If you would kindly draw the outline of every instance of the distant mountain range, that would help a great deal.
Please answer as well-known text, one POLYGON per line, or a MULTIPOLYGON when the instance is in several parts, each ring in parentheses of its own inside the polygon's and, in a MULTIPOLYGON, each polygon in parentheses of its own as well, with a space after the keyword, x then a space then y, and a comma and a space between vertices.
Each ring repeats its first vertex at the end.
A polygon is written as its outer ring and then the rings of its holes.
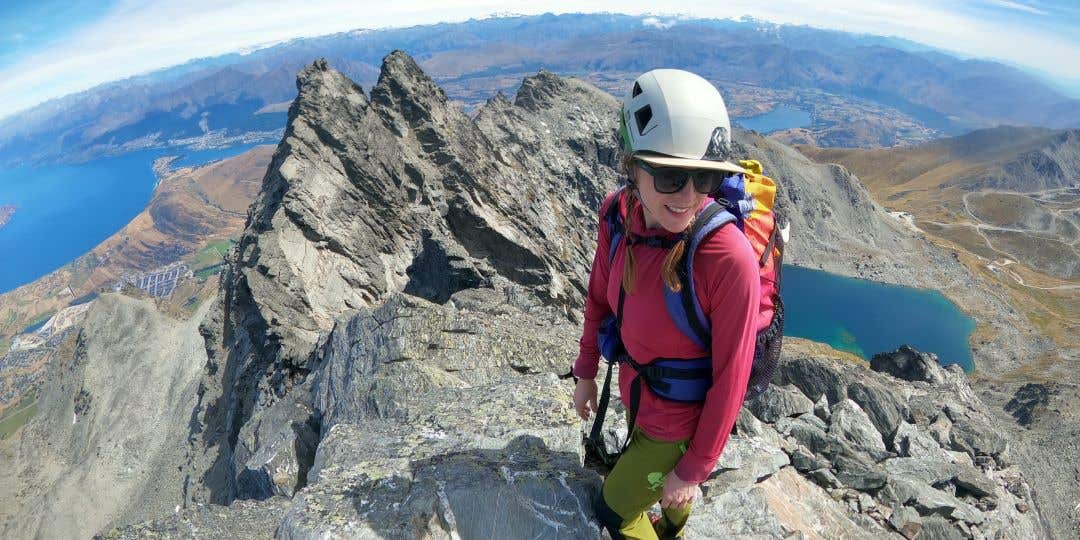
POLYGON ((813 119, 807 136, 819 144, 834 146, 886 146, 911 143, 1002 123, 1054 127, 1080 127, 1080 100, 1069 99, 1025 72, 993 62, 958 59, 942 52, 904 40, 745 20, 675 19, 658 24, 643 17, 609 14, 494 18, 387 30, 364 30, 292 41, 252 52, 205 59, 110 84, 52 101, 0 121, 0 164, 63 160, 76 161, 148 147, 211 145, 278 140, 285 121, 284 110, 295 95, 295 73, 319 56, 367 88, 375 82, 381 57, 396 47, 412 54, 464 109, 470 110, 499 92, 512 93, 524 76, 541 68, 586 79, 619 96, 633 76, 654 66, 693 69, 722 87, 734 117, 747 117, 785 104, 810 111, 813 119))

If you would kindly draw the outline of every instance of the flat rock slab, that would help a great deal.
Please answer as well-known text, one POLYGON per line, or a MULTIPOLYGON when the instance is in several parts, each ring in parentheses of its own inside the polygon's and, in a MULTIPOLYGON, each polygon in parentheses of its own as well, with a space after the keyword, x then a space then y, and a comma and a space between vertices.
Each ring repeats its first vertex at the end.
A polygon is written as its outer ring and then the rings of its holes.
POLYGON ((914 458, 893 458, 882 462, 888 475, 913 480, 932 485, 950 481, 959 473, 959 466, 951 463, 914 458))
POLYGON ((806 539, 888 537, 888 532, 878 526, 852 520, 844 506, 830 497, 827 492, 799 474, 790 467, 785 467, 764 481, 751 487, 728 491, 707 497, 695 510, 688 523, 686 538, 702 539, 739 538, 783 538, 797 531, 806 539))
POLYGON ((906 504, 913 506, 924 516, 937 515, 967 522, 976 525, 984 521, 984 514, 973 506, 947 493, 922 483, 903 480, 895 480, 895 485, 902 499, 906 499, 906 504))
POLYGON ((780 418, 798 416, 804 413, 811 412, 815 404, 796 387, 792 385, 783 386, 769 385, 763 393, 747 403, 747 407, 756 417, 765 422, 774 423, 780 418))
POLYGON ((859 405, 850 399, 845 399, 832 407, 831 414, 831 424, 829 428, 829 432, 850 443, 858 449, 868 451, 884 452, 886 449, 880 433, 876 428, 868 416, 859 405))
POLYGON ((772 475, 790 463, 789 455, 779 448, 766 444, 761 439, 732 436, 729 440, 716 466, 717 475, 703 484, 703 489, 712 489, 727 490, 737 487, 745 487, 756 483, 772 475))

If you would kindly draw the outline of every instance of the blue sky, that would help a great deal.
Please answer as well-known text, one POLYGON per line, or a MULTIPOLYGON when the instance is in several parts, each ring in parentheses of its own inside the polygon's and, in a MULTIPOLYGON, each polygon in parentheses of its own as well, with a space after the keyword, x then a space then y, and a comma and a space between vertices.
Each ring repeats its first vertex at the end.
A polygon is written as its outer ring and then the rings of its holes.
POLYGON ((455 21, 501 13, 535 14, 545 12, 605 11, 658 16, 658 20, 669 21, 678 14, 700 17, 737 18, 746 15, 769 21, 900 37, 957 52, 964 56, 996 59, 1054 76, 1054 82, 1080 97, 1080 2, 1037 0, 910 0, 902 3, 889 0, 734 0, 723 2, 666 1, 661 12, 650 2, 594 0, 585 7, 578 1, 548 0, 542 3, 518 0, 364 1, 241 0, 229 3, 207 0, 118 0, 83 2, 5 0, 0 7, 0 118, 52 98, 189 60, 268 45, 290 39, 350 30, 455 21))
POLYGON ((19 59, 49 46, 58 44, 77 29, 102 18, 109 12, 110 5, 106 2, 81 4, 69 2, 47 0, 32 2, 6 2, 0 6, 0 68, 16 63, 19 59))

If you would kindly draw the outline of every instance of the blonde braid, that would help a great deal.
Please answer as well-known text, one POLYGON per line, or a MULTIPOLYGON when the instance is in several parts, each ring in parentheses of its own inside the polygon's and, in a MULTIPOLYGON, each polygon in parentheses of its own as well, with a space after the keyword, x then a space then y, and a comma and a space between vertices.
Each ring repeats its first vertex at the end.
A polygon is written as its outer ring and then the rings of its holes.
POLYGON ((676 269, 682 258, 686 250, 687 239, 685 233, 693 228, 696 216, 691 220, 679 241, 669 252, 665 258, 662 267, 662 277, 665 283, 673 292, 681 292, 681 284, 676 273, 676 269))

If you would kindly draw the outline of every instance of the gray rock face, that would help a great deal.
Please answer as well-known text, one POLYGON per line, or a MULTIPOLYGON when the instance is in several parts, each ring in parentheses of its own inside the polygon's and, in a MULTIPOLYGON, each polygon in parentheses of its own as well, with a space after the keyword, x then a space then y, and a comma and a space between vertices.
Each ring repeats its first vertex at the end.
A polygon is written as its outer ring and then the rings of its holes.
POLYGON ((780 418, 796 416, 812 411, 814 406, 813 402, 794 386, 779 387, 771 384, 763 393, 747 403, 747 406, 756 417, 765 422, 774 423, 780 418))
POLYGON ((922 521, 917 511, 913 508, 905 506, 901 506, 892 512, 891 516, 888 521, 888 524, 906 538, 910 539, 915 538, 921 532, 922 526, 922 521))
MULTIPOLYGON (((388 56, 370 98, 354 83, 320 61, 299 73, 299 95, 291 108, 287 130, 264 179, 264 189, 252 206, 246 229, 222 281, 221 305, 203 326, 208 349, 223 373, 208 373, 201 417, 208 454, 192 466, 202 470, 229 470, 241 425, 289 392, 312 372, 312 353, 321 335, 329 334, 336 318, 350 311, 379 304, 392 292, 403 291, 437 302, 446 302, 455 291, 510 282, 526 288, 529 301, 578 311, 592 258, 596 206, 615 183, 617 101, 591 86, 542 73, 529 83, 529 97, 515 105, 500 96, 480 109, 474 121, 459 111, 409 57, 399 52, 388 56)), ((201 499, 225 504, 239 493, 236 484, 213 473, 196 487, 201 499)))
POLYGON ((318 478, 294 500, 277 531, 278 538, 311 538, 338 537, 424 538, 559 538, 567 535, 599 537, 590 501, 600 486, 600 476, 582 468, 577 454, 548 448, 541 439, 523 433, 499 448, 464 447, 454 451, 436 437, 425 440, 422 432, 407 449, 365 443, 373 436, 395 436, 400 427, 376 423, 361 427, 354 424, 336 424, 320 450, 318 478))
POLYGON ((822 394, 819 399, 815 402, 813 411, 815 415, 822 420, 828 422, 830 419, 831 411, 827 396, 822 394))
POLYGON ((846 399, 833 406, 831 412, 831 423, 829 432, 850 443, 860 450, 885 452, 885 446, 880 434, 874 427, 866 413, 852 400, 846 399))
POLYGON ((937 540, 958 540, 968 538, 959 528, 951 523, 947 520, 937 517, 931 517, 921 521, 921 531, 918 538, 923 538, 937 540))
POLYGON ((705 485, 707 489, 724 491, 753 485, 769 477, 791 462, 789 456, 781 449, 766 443, 763 438, 746 438, 739 436, 734 436, 729 439, 724 451, 716 466, 717 473, 705 485))
POLYGON ((1017 474, 1002 457, 1000 461, 1011 472, 997 473, 998 457, 1008 453, 998 442, 1006 440, 988 425, 989 415, 960 374, 943 369, 941 382, 932 386, 920 380, 909 384, 846 362, 830 362, 807 356, 785 354, 776 383, 796 385, 808 394, 837 400, 829 413, 780 418, 773 424, 765 423, 759 430, 766 433, 771 426, 792 441, 788 450, 793 467, 818 485, 839 495, 850 489, 873 498, 868 501, 850 497, 849 509, 908 538, 922 537, 924 520, 935 524, 928 529, 935 534, 977 534, 989 537, 1000 532, 1014 536, 1018 529, 1039 536, 1039 523, 1025 519, 1017 508, 999 503, 999 497, 1009 500, 1025 497, 1021 482, 999 480, 1017 474), (876 424, 860 403, 847 396, 859 394, 865 403, 876 403, 878 411, 887 411, 876 424), (989 462, 987 472, 970 465, 975 455, 989 462), (888 425, 895 414, 896 430, 883 434, 879 429, 888 425), (807 420, 811 417, 828 425, 824 430, 807 420), (977 437, 974 432, 984 432, 986 437, 977 437), (1016 486, 1011 492, 1001 486, 1016 486), (933 520, 944 520, 947 528, 933 520))
POLYGON ((954 478, 953 479, 957 487, 961 488, 977 498, 990 497, 994 496, 998 489, 997 484, 989 479, 979 471, 970 465, 965 465, 961 464, 958 468, 954 478))
POLYGON ((902 499, 906 499, 905 504, 913 505, 923 516, 934 515, 939 515, 972 524, 982 523, 985 519, 983 513, 971 505, 966 503, 947 493, 922 483, 903 480, 898 480, 899 492, 903 494, 902 499))
POLYGON ((786 417, 781 419, 776 423, 776 428, 778 432, 784 435, 788 435, 798 443, 808 448, 817 453, 825 454, 830 452, 833 445, 831 440, 825 430, 801 417, 792 419, 786 417))
POLYGON ((942 443, 948 440, 946 436, 941 443, 914 426, 902 421, 893 437, 893 448, 900 456, 917 458, 925 460, 931 460, 951 462, 953 458, 949 452, 942 447, 942 443))
POLYGON ((905 406, 902 398, 882 384, 876 384, 865 382, 854 382, 848 388, 848 397, 860 407, 869 417, 881 436, 888 436, 894 432, 905 414, 905 406))
POLYGON ((955 478, 959 472, 959 467, 951 463, 914 458, 906 458, 902 457, 885 460, 884 467, 891 476, 917 480, 925 484, 934 485, 949 481, 955 478))
POLYGON ((313 423, 309 397, 302 392, 295 392, 287 398, 260 412, 244 425, 238 438, 237 447, 233 455, 238 498, 266 499, 275 495, 290 497, 306 484, 307 471, 319 441, 318 425, 313 423))
POLYGON ((806 473, 829 467, 831 463, 824 459, 816 456, 804 447, 801 446, 791 453, 790 458, 792 464, 799 472, 806 473))
POLYGON ((361 310, 336 326, 320 350, 321 361, 313 392, 324 434, 308 476, 309 487, 299 493, 277 532, 283 538, 376 535, 389 538, 440 537, 523 537, 558 538, 569 533, 598 535, 590 503, 600 483, 599 475, 582 467, 581 425, 569 405, 569 386, 555 378, 557 360, 571 357, 574 326, 550 309, 540 309, 533 315, 507 307, 495 291, 475 291, 463 303, 471 307, 458 310, 449 305, 439 305, 405 295, 394 296, 378 308, 361 310), (521 334, 523 324, 533 325, 534 332, 521 334))
MULTIPOLYGON (((790 384, 796 386, 807 396, 820 398, 825 397, 828 403, 835 404, 849 398, 868 414, 873 424, 882 436, 889 437, 894 432, 901 418, 907 414, 904 396, 897 394, 897 387, 886 378, 868 377, 861 373, 844 370, 824 369, 816 363, 795 358, 789 363, 783 365, 782 372, 778 374, 777 384, 790 384)), ((821 412, 818 416, 828 416, 821 412)))
POLYGON ((840 455, 833 462, 834 474, 842 485, 861 491, 874 490, 884 486, 887 480, 887 475, 882 469, 866 460, 848 455, 840 455))
POLYGON ((819 535, 824 538, 865 537, 885 537, 889 533, 872 520, 862 520, 860 515, 851 515, 845 506, 831 497, 822 489, 789 467, 785 467, 760 483, 747 487, 709 492, 695 507, 694 513, 687 525, 687 538, 713 539, 734 538, 780 538, 819 535))

